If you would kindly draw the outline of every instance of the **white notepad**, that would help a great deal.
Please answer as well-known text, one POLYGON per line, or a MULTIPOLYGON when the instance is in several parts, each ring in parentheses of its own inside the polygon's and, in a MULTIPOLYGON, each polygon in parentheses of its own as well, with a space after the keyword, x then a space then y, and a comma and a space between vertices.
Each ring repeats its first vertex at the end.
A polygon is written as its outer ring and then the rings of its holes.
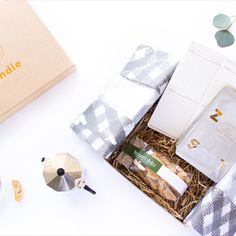
POLYGON ((186 52, 184 57, 177 67, 173 75, 171 80, 164 93, 148 124, 148 126, 166 135, 175 139, 179 138, 181 135, 189 126, 205 107, 216 95, 223 87, 228 86, 236 88, 236 63, 224 56, 196 43, 191 43, 190 47, 186 52))

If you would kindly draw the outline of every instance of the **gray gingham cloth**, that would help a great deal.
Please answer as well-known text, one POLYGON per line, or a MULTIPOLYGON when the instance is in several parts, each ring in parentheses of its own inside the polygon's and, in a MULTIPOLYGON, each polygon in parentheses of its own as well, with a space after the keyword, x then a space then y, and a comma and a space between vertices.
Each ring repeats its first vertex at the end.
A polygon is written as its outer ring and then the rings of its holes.
POLYGON ((169 81, 169 80, 172 75, 177 64, 177 60, 175 59, 167 53, 159 50, 155 51, 151 47, 143 45, 139 45, 127 64, 122 71, 121 75, 127 79, 140 83, 144 84, 151 87, 155 89, 160 93, 164 90, 169 81))
POLYGON ((97 151, 101 153, 106 158, 123 142, 134 127, 147 111, 162 94, 174 70, 176 63, 171 60, 168 54, 160 51, 154 51, 151 47, 140 45, 133 54, 130 60, 121 73, 122 78, 119 78, 118 82, 119 86, 114 85, 106 91, 92 104, 72 123, 71 128, 97 151), (122 85, 127 86, 126 88, 118 88, 122 85), (116 93, 117 89, 120 91, 118 95, 116 93), (142 101, 140 101, 140 96, 142 97, 142 101), (125 101, 121 99, 126 97, 125 101), (111 95, 107 98, 107 94, 111 95), (109 92, 114 91, 110 94, 109 92))
POLYGON ((99 99, 92 104, 72 123, 71 128, 78 134, 87 142, 97 151, 101 153, 105 158, 111 154, 117 147, 121 142, 125 140, 125 139, 134 127, 133 122, 126 117, 122 115, 99 99))
POLYGON ((227 174, 223 177, 221 181, 209 190, 204 197, 190 213, 187 217, 184 222, 188 225, 192 227, 199 233, 204 236, 236 236, 236 163, 227 174))

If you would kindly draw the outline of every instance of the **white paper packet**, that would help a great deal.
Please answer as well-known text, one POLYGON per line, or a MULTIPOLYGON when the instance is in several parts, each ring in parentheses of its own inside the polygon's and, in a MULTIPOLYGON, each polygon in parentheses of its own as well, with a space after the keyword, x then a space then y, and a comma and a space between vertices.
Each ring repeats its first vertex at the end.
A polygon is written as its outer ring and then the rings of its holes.
POLYGON ((230 87, 224 87, 218 94, 181 137, 177 143, 176 154, 188 162, 211 179, 215 182, 218 182, 229 170, 236 161, 235 152, 236 154, 236 91, 230 87))

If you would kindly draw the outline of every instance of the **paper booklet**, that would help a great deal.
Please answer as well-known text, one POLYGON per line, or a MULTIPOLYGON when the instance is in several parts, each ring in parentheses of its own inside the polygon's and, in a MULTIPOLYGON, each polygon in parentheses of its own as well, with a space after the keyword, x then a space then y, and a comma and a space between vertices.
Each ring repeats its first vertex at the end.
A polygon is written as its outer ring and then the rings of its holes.
POLYGON ((230 86, 236 88, 236 63, 226 57, 211 50, 199 44, 193 42, 190 46, 182 60, 175 71, 170 82, 167 87, 148 124, 149 127, 175 139, 179 138, 181 135, 189 126, 206 106, 224 86, 230 86))

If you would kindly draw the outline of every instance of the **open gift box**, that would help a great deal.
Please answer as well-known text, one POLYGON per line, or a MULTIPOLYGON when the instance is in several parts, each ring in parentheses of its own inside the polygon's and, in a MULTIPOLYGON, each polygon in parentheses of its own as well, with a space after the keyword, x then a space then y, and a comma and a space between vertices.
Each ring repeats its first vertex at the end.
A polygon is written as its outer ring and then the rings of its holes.
POLYGON ((175 154, 176 142, 172 139, 152 129, 147 126, 149 120, 157 104, 154 104, 137 125, 121 146, 108 158, 108 162, 142 191, 157 203, 167 210, 168 212, 179 220, 183 222, 185 218, 194 207, 200 200, 208 190, 214 183, 213 181, 208 178, 203 174, 195 168, 175 154), (160 152, 171 158, 172 163, 176 164, 181 167, 187 172, 192 174, 193 176, 192 180, 188 188, 179 200, 175 202, 168 201, 162 197, 154 191, 135 175, 129 171, 117 162, 116 159, 122 151, 124 146, 134 137, 137 137, 141 139, 152 146, 155 150, 160 152))
MULTIPOLYGON (((155 51, 151 48, 141 44, 137 49, 124 69, 121 73, 121 77, 112 87, 108 87, 106 91, 93 103, 73 122, 71 126, 73 130, 97 151, 116 169, 142 191, 165 209, 172 215, 179 220, 193 226, 187 221, 189 213, 194 209, 196 205, 204 201, 206 194, 216 185, 213 181, 189 163, 176 155, 176 140, 165 135, 148 127, 149 121, 156 107, 159 103, 159 100, 167 85, 172 75, 177 63, 167 54, 159 51, 155 51), (183 182, 176 178, 179 173, 191 176, 191 180, 179 197, 173 198, 163 197, 160 191, 155 191, 145 178, 148 171, 146 167, 150 169, 157 175, 165 177, 181 189, 183 182), (140 147, 144 149, 136 151, 134 162, 131 158, 123 158, 120 162, 120 156, 125 155, 132 156, 127 148, 128 145, 135 153, 137 146, 129 146, 136 137, 146 144, 140 147), (163 165, 160 165, 158 170, 156 170, 156 160, 153 159, 153 151, 159 155, 159 159, 163 159, 165 164, 161 174, 158 172, 163 165), (142 173, 135 172, 126 167, 132 165, 137 160, 135 168, 139 166, 142 173), (175 178, 170 170, 170 169, 177 171, 175 178), (146 149, 147 145, 153 148, 150 154, 150 149, 146 149), (166 165, 165 157, 169 160, 169 164, 166 165), (172 167, 166 170, 168 165, 172 167)), ((220 227, 223 225, 225 233, 235 230, 228 222, 224 214, 217 219, 220 227), (219 222, 224 217, 223 224, 219 222)), ((209 228, 206 223, 207 230, 196 230, 203 235, 214 231, 216 226, 209 221, 213 226, 209 228)), ((208 215, 203 213, 204 217, 195 220, 198 226, 208 215)), ((176 193, 172 188, 168 188, 174 193, 176 193)), ((216 233, 211 235, 221 235, 216 233)))

